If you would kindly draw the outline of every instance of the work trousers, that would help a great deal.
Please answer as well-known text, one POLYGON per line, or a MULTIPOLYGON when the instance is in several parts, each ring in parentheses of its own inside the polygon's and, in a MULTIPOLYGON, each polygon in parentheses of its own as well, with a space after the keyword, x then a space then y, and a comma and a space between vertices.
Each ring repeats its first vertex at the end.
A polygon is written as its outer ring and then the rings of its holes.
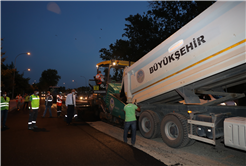
POLYGON ((5 127, 6 122, 8 113, 8 111, 6 108, 5 110, 1 110, 1 115, 2 123, 2 127, 5 127))
POLYGON ((68 105, 67 114, 67 123, 70 124, 74 115, 74 105, 68 105))
POLYGON ((17 108, 19 111, 21 104, 21 102, 18 102, 17 104, 17 108))
POLYGON ((33 126, 37 125, 36 124, 36 120, 38 115, 38 109, 34 109, 32 110, 33 111, 29 110, 29 114, 28 127, 33 126))
POLYGON ((131 144, 134 145, 136 140, 136 136, 137 122, 135 121, 131 121, 129 122, 125 122, 124 127, 124 133, 123 138, 125 143, 127 143, 127 138, 128 132, 131 126, 131 144))
POLYGON ((43 117, 45 117, 47 110, 48 108, 49 110, 50 117, 52 117, 51 105, 46 105, 45 112, 44 110, 43 117))
POLYGON ((28 102, 24 102, 23 109, 28 109, 28 102))
POLYGON ((61 106, 57 106, 57 116, 60 116, 62 108, 61 106))

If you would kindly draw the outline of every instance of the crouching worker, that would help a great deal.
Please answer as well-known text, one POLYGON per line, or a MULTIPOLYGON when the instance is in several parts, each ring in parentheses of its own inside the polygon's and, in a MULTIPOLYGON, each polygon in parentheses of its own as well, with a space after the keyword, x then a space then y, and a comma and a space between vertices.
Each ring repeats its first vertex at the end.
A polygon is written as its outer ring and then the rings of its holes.
POLYGON ((135 111, 136 111, 140 112, 140 108, 136 105, 132 103, 132 99, 128 99, 128 103, 124 108, 125 116, 124 133, 123 138, 125 143, 127 143, 127 138, 128 132, 131 126, 131 143, 134 147, 136 139, 137 120, 136 118, 135 111))
POLYGON ((39 128, 36 125, 36 121, 39 110, 40 103, 40 99, 38 95, 38 93, 39 93, 37 89, 36 91, 35 89, 34 94, 33 93, 30 97, 30 105, 29 103, 30 107, 29 113, 28 128, 29 130, 33 130, 35 128, 39 128))

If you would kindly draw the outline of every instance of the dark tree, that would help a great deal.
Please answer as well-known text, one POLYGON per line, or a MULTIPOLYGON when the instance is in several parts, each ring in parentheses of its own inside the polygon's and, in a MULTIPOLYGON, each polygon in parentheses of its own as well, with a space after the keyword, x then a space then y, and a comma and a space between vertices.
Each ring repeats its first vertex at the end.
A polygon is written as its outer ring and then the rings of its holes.
POLYGON ((152 15, 155 20, 162 25, 166 33, 166 38, 168 37, 184 26, 186 24, 194 18, 201 13, 215 2, 216 1, 151 1, 149 3, 152 8, 152 10, 148 11, 148 14, 152 15))
MULTIPOLYGON (((29 82, 30 78, 25 78, 24 79, 23 74, 19 74, 19 71, 16 70, 15 71, 13 62, 12 61, 10 65, 6 64, 4 64, 4 62, 7 57, 3 57, 5 54, 6 53, 1 51, 1 90, 7 92, 8 96, 11 96, 12 94, 13 81, 14 71, 15 73, 15 92, 14 97, 18 94, 22 94, 26 92, 28 93, 31 91, 31 87, 28 82, 29 82)), ((3 41, 3 39, 0 40, 3 41)), ((1 49, 2 51, 2 46, 1 49)))
POLYGON ((162 26, 148 14, 146 15, 140 15, 138 14, 134 16, 131 15, 125 20, 129 22, 129 24, 125 24, 126 27, 123 36, 128 38, 129 40, 129 57, 131 61, 136 61, 146 54, 155 47, 161 42, 163 41, 163 33, 162 26))
POLYGON ((124 40, 120 39, 121 40, 115 40, 117 41, 113 44, 110 44, 109 49, 103 48, 99 51, 100 53, 100 58, 102 58, 104 60, 109 60, 113 59, 122 60, 128 60, 130 58, 129 55, 130 51, 129 46, 130 48, 129 43, 129 41, 124 40))
POLYGON ((57 70, 53 69, 48 69, 43 71, 39 80, 39 87, 40 89, 38 90, 46 90, 51 86, 56 86, 58 82, 61 77, 58 74, 57 70))
POLYGON ((100 53, 100 57, 104 60, 116 59, 132 61, 136 61, 146 54, 170 36, 187 23, 215 2, 208 1, 150 1, 149 6, 153 8, 146 13, 148 14, 139 15, 141 14, 131 15, 125 19, 127 22, 125 30, 125 33, 121 36, 129 38, 126 40, 118 40, 113 44, 109 45, 109 49, 103 48, 99 51, 100 53))

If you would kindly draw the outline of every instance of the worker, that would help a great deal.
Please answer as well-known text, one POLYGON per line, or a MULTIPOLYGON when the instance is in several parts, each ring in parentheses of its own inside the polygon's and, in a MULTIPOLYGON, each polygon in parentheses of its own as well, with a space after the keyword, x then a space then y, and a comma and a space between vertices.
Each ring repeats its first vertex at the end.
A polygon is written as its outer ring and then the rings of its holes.
POLYGON ((1 113, 2 125, 2 129, 4 130, 9 128, 6 126, 6 122, 9 109, 10 102, 10 98, 8 97, 6 92, 5 91, 1 97, 1 113))
POLYGON ((50 118, 52 118, 52 112, 51 107, 53 103, 53 97, 50 93, 50 91, 47 91, 47 94, 45 98, 45 105, 46 107, 42 117, 44 118, 46 114, 47 110, 48 108, 49 110, 50 118))
POLYGON ((140 111, 140 110, 139 106, 136 105, 132 103, 132 99, 130 98, 128 99, 128 103, 124 108, 125 115, 124 132, 123 139, 126 144, 127 142, 127 137, 130 126, 131 128, 131 143, 134 147, 135 144, 136 138, 137 120, 136 118, 135 111, 141 112, 140 111))
POLYGON ((24 96, 24 101, 23 110, 28 109, 29 97, 29 96, 26 92, 24 96))
POLYGON ((34 128, 38 128, 38 126, 36 126, 36 120, 38 115, 40 103, 40 99, 38 95, 39 94, 38 90, 34 90, 34 95, 33 93, 30 97, 29 103, 30 107, 29 113, 28 128, 29 130, 33 130, 34 128))
MULTIPOLYGON (((77 116, 77 109, 75 107, 74 111, 74 115, 72 119, 75 119, 77 116)), ((79 92, 75 91, 75 99, 77 99, 78 93, 79 92)))
POLYGON ((17 106, 16 107, 18 112, 20 110, 21 102, 22 102, 22 98, 21 94, 20 94, 16 96, 16 100, 17 106))
POLYGON ((72 89, 71 93, 68 94, 66 98, 65 104, 67 109, 67 125, 70 125, 72 121, 72 119, 74 115, 74 109, 76 108, 76 104, 75 91, 76 90, 72 89))
MULTIPOLYGON (((73 118, 71 119, 74 119, 78 116, 76 107, 74 110, 73 118)), ((74 96, 75 94, 75 101, 77 98, 77 92, 76 90, 74 96)), ((67 119, 67 114, 65 116, 67 119)))
POLYGON ((99 85, 100 88, 105 88, 104 84, 105 84, 104 76, 101 74, 101 71, 98 71, 96 77, 95 75, 95 79, 98 86, 99 85))
POLYGON ((62 92, 60 92, 57 96, 57 117, 60 117, 61 116, 62 108, 62 94, 61 96, 62 92))

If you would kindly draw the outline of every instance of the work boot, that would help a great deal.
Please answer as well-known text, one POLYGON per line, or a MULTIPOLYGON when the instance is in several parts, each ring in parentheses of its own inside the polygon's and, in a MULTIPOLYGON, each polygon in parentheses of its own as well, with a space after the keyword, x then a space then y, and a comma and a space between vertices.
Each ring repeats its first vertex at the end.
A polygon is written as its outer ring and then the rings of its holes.
POLYGON ((28 127, 29 130, 32 130, 35 129, 31 126, 28 127))

